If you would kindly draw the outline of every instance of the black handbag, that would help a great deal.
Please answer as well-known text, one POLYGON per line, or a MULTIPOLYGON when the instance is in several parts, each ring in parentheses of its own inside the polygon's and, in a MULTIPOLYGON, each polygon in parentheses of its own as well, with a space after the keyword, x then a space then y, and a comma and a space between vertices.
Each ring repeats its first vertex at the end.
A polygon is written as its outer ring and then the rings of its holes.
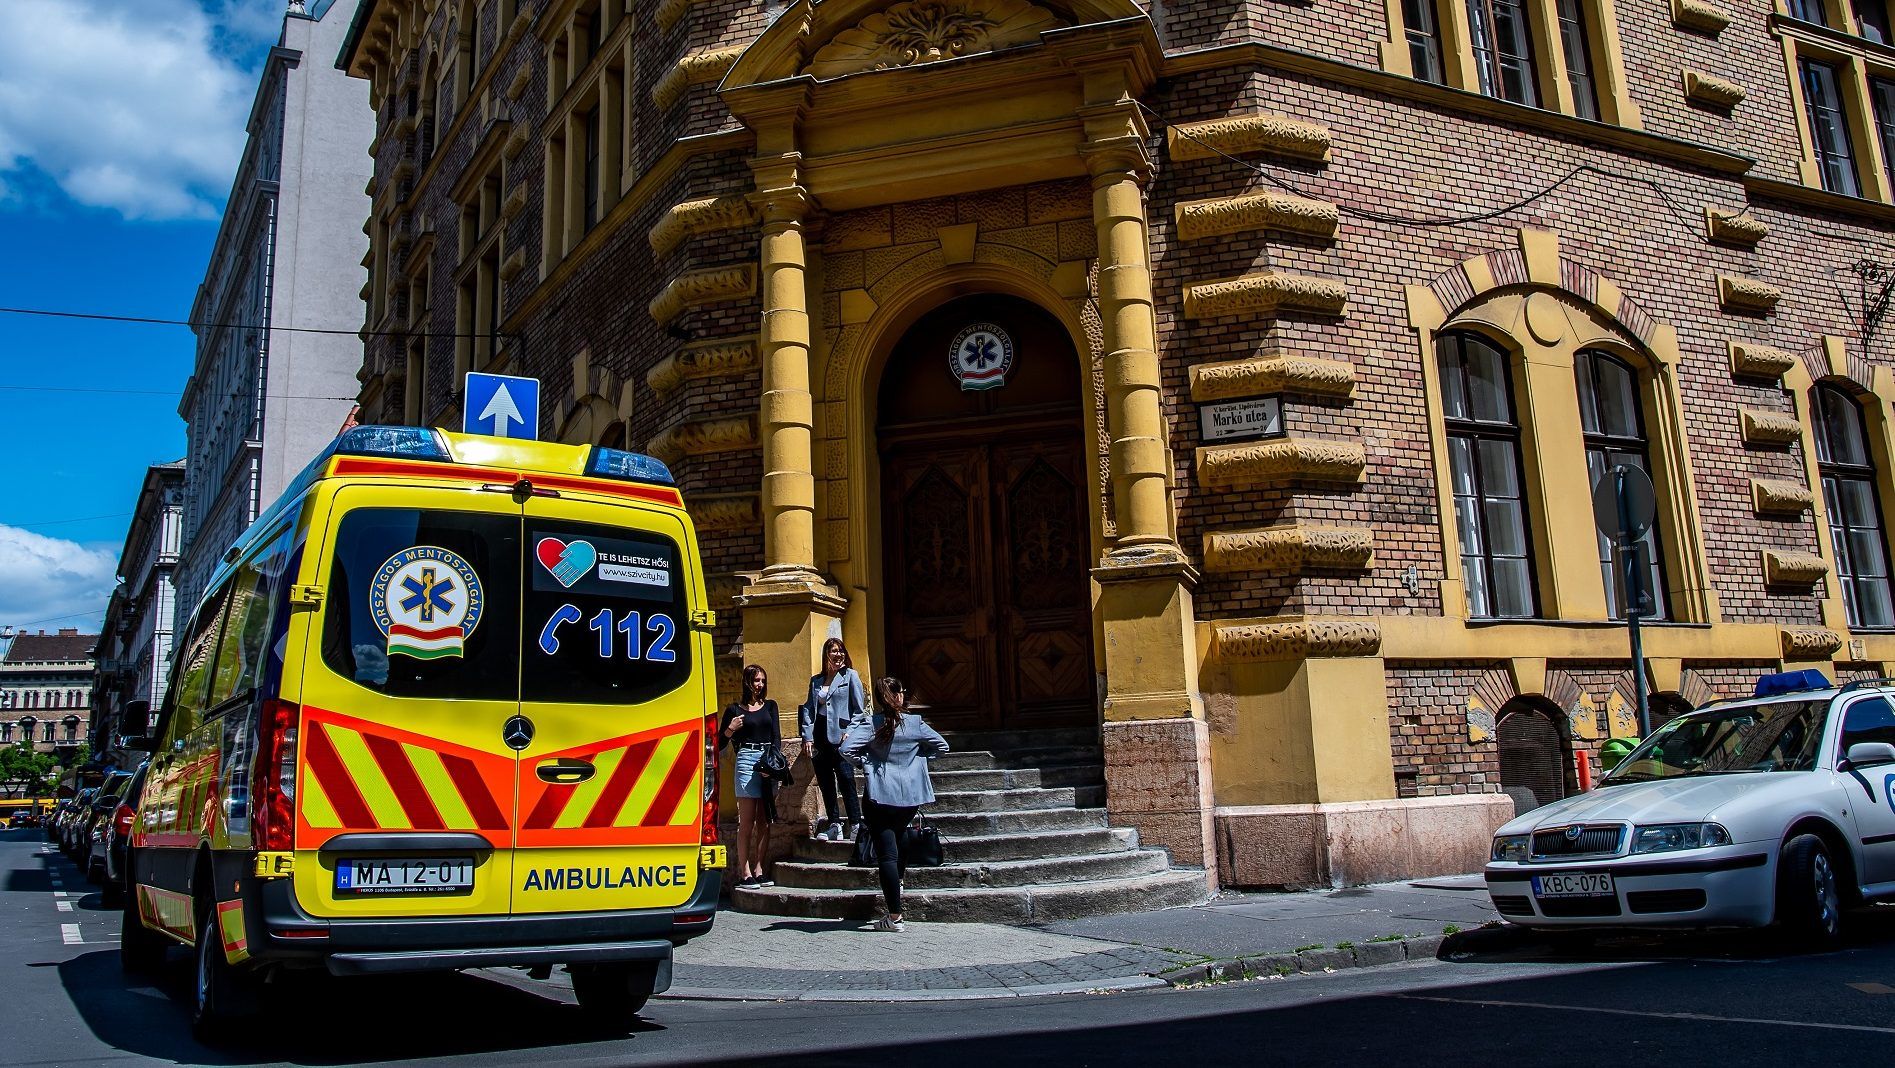
POLYGON ((793 776, 790 763, 779 748, 772 747, 765 750, 758 759, 757 769, 765 778, 785 787, 793 784, 793 776))
POLYGON ((919 815, 917 821, 904 829, 900 846, 904 865, 912 867, 938 867, 945 863, 944 842, 937 827, 927 822, 922 822, 919 815))
POLYGON ((865 822, 858 826, 851 856, 847 866, 861 868, 877 868, 873 837, 865 822))

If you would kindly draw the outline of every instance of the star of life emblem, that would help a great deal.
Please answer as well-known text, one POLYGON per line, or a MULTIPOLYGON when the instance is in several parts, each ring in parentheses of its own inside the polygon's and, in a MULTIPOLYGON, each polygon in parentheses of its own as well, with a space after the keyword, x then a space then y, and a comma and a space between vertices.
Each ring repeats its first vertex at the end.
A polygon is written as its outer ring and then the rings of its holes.
POLYGON ((950 351, 950 368, 964 391, 991 389, 1003 385, 1014 361, 1014 346, 1011 337, 1000 327, 992 323, 978 322, 969 325, 956 336, 950 351))
POLYGON ((369 594, 371 616, 388 641, 387 654, 423 659, 463 656, 466 639, 478 624, 485 603, 480 578, 471 566, 455 552, 436 546, 416 546, 394 553, 376 572, 369 594))

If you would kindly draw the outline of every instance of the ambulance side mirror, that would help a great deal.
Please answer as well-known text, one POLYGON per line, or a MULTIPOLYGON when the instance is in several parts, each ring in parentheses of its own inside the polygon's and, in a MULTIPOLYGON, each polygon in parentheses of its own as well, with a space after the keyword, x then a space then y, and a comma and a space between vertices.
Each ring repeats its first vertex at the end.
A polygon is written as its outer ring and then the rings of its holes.
POLYGON ((1895 744, 1884 742, 1861 742, 1850 746, 1847 753, 1847 761, 1851 768, 1861 768, 1891 764, 1895 764, 1895 744))

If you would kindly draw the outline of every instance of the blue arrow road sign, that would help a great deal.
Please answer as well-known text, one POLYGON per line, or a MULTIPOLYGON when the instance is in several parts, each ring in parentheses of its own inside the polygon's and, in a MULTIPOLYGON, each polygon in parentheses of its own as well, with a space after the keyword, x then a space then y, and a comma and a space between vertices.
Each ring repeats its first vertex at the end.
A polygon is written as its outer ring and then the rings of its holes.
POLYGON ((540 381, 530 378, 469 372, 466 378, 463 430, 467 433, 519 439, 536 439, 539 422, 540 381))

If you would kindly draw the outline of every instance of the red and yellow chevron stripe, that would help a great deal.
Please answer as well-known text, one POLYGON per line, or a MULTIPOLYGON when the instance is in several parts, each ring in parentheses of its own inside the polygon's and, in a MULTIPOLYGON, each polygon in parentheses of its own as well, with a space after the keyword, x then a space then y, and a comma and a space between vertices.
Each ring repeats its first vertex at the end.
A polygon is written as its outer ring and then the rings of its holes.
POLYGON ((576 747, 522 763, 520 774, 520 811, 526 813, 517 836, 519 846, 697 845, 702 773, 701 727, 695 720, 576 747), (592 762, 596 772, 583 783, 550 785, 538 779, 537 764, 565 758, 592 762))
POLYGON ((479 833, 500 849, 511 846, 510 818, 516 762, 512 757, 490 753, 308 706, 299 740, 304 767, 297 807, 299 848, 313 848, 337 833, 383 830, 453 830, 479 833))

